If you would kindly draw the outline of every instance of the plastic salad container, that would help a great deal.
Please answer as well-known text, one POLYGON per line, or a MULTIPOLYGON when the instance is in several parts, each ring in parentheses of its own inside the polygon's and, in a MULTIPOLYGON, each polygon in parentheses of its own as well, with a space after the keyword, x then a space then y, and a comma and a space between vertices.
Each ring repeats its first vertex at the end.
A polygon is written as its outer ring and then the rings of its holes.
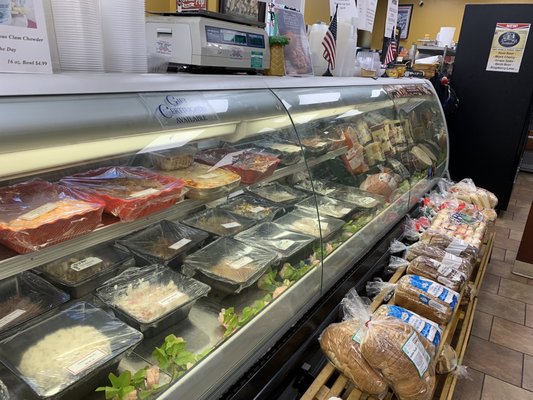
POLYGON ((221 197, 225 195, 232 190, 238 187, 241 181, 241 177, 233 172, 220 168, 198 163, 193 163, 189 168, 185 169, 165 172, 174 177, 183 179, 188 190, 186 194, 186 198, 203 199, 211 199, 221 197))
POLYGON ((69 300, 69 295, 59 290, 49 283, 31 272, 24 272, 20 274, 0 281, 0 337, 4 338, 10 335, 30 321, 34 321, 47 312, 55 308, 69 300))
POLYGON ((323 216, 318 217, 316 212, 310 212, 303 210, 296 210, 276 220, 276 223, 288 230, 305 234, 316 238, 320 238, 322 232, 322 237, 324 241, 327 241, 334 237, 338 233, 339 233, 344 224, 344 221, 335 218, 323 216))
POLYGON ((292 205, 308 197, 310 195, 305 192, 293 189, 275 182, 271 182, 266 184, 247 189, 252 195, 260 197, 274 203, 284 205, 292 205))
POLYGON ((325 154, 330 148, 332 144, 329 140, 319 137, 301 137, 300 141, 305 150, 305 153, 309 156, 316 157, 325 154))
POLYGON ((210 235, 204 231, 181 224, 164 220, 145 229, 118 240, 117 244, 126 248, 135 256, 138 266, 153 264, 162 264, 174 267, 179 266, 186 255, 201 247, 210 235))
POLYGON ((27 253, 68 240, 94 230, 101 222, 102 214, 104 206, 102 202, 90 198, 80 193, 76 193, 64 187, 41 180, 33 180, 27 182, 0 188, 0 243, 19 253, 27 253))
POLYGON ((283 209, 279 206, 262 199, 247 195, 243 195, 237 197, 222 205, 219 208, 230 211, 230 212, 258 221, 270 221, 282 214, 283 209))
POLYGON ((235 236, 236 239, 245 243, 251 246, 256 246, 279 253, 280 263, 304 260, 313 252, 313 245, 317 240, 315 237, 287 230, 282 226, 272 222, 266 222, 255 226, 235 236))
POLYGON ((295 164, 301 162, 303 159, 303 153, 301 147, 293 144, 273 141, 263 140, 264 141, 254 142, 254 145, 264 149, 268 151, 272 151, 281 161, 281 164, 286 166, 295 164))
POLYGON ((230 236, 247 229, 255 224, 254 220, 230 212, 222 209, 215 208, 206 210, 184 220, 183 223, 188 225, 211 233, 218 236, 230 236))
POLYGON ((251 246, 231 238, 221 238, 186 258, 182 267, 183 273, 189 276, 194 276, 211 286, 216 296, 222 297, 239 292, 255 283, 268 267, 277 261, 276 253, 256 247, 251 246))
POLYGON ((150 153, 152 163, 156 168, 167 171, 186 168, 191 165, 197 152, 197 147, 190 145, 186 145, 181 147, 157 151, 150 153))
POLYGON ((114 309, 118 318, 143 333, 145 337, 153 337, 162 331, 186 318, 195 302, 209 292, 210 287, 201 282, 176 272, 165 266, 156 264, 142 268, 132 268, 125 271, 120 275, 110 280, 96 290, 96 296, 103 302, 114 309))
POLYGON ((77 399, 92 391, 98 386, 106 383, 109 372, 115 371, 122 357, 142 340, 142 334, 100 309, 87 302, 76 302, 57 314, 42 321, 0 342, 0 360, 29 386, 42 399, 77 399))
POLYGON ((43 277, 69 294, 73 298, 79 298, 91 292, 97 287, 107 280, 116 275, 126 268, 134 266, 134 261, 132 256, 128 253, 112 246, 103 244, 86 250, 82 250, 78 252, 41 266, 36 269, 44 276, 43 277))
POLYGON ((327 196, 334 192, 336 188, 334 184, 329 182, 318 180, 313 180, 312 184, 311 181, 306 179, 297 183, 295 186, 298 189, 307 191, 311 193, 316 193, 322 195, 327 196))
POLYGON ((347 220, 353 215, 357 208, 353 204, 331 198, 324 196, 316 196, 316 203, 315 201, 315 197, 310 197, 296 204, 296 207, 313 212, 318 208, 319 214, 331 217, 347 220))
POLYGON ((328 195, 330 197, 348 202, 353 204, 360 208, 367 209, 373 209, 383 204, 384 204, 384 198, 382 196, 374 194, 352 187, 344 185, 339 184, 335 184, 336 190, 328 195))
POLYGON ((63 178, 60 182, 73 189, 85 193, 91 198, 105 203, 105 212, 114 215, 125 221, 131 221, 145 216, 169 207, 182 200, 184 195, 185 181, 165 175, 161 175, 141 167, 117 166, 119 167, 105 167, 63 178))

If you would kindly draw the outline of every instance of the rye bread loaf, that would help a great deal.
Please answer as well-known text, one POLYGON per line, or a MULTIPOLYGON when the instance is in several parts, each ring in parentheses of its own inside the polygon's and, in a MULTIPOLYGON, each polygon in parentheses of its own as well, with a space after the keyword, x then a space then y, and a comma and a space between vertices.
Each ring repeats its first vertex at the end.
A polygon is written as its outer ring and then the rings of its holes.
POLYGON ((435 386, 434 361, 430 354, 431 350, 429 342, 423 339, 417 331, 410 325, 398 319, 391 317, 375 317, 368 324, 368 329, 361 342, 361 352, 370 365, 380 371, 389 383, 400 400, 431 400, 435 386))
POLYGON ((439 283, 457 292, 461 290, 467 281, 469 270, 460 266, 456 268, 445 265, 438 261, 425 256, 418 256, 410 262, 407 268, 407 273, 424 277, 439 283))
POLYGON ((362 325, 360 321, 356 319, 352 319, 329 325, 322 333, 319 339, 320 346, 323 352, 336 368, 354 383, 357 388, 366 393, 379 396, 387 391, 388 386, 381 373, 373 369, 363 357, 361 353, 359 343, 353 339, 354 335, 358 332, 362 325))

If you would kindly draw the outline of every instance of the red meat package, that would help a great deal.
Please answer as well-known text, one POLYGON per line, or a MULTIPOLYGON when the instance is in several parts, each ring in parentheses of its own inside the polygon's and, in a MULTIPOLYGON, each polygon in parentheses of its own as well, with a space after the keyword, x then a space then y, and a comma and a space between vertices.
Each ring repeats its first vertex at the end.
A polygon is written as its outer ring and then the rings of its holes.
POLYGON ((185 180, 158 174, 141 167, 133 167, 121 166, 119 167, 105 167, 63 178, 60 182, 72 189, 85 194, 90 198, 105 203, 105 212, 116 216, 125 221, 131 221, 145 216, 169 207, 182 200, 184 195, 185 180))
POLYGON ((358 141, 356 133, 354 129, 350 127, 343 132, 345 140, 345 145, 347 146, 348 150, 346 154, 341 157, 343 161, 347 170, 352 173, 356 174, 368 171, 369 167, 366 163, 365 158, 364 148, 358 141))

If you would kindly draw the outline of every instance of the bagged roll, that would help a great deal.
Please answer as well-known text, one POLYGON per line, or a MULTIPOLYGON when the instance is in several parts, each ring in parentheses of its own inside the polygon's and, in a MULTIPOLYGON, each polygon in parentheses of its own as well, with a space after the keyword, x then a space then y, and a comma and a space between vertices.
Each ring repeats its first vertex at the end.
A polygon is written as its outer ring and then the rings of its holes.
POLYGON ((475 247, 464 240, 450 235, 445 231, 441 231, 434 228, 430 228, 420 235, 420 241, 422 242, 441 249, 447 252, 468 260, 472 263, 474 263, 479 253, 479 247, 475 247))
POLYGON ((435 381, 434 361, 431 355, 431 344, 427 341, 410 325, 397 318, 376 316, 367 325, 366 332, 362 335, 361 352, 367 362, 382 373, 400 400, 428 400, 432 398, 436 380, 435 381))
POLYGON ((339 371, 352 381, 357 388, 363 392, 380 397, 385 394, 388 389, 388 385, 380 372, 373 369, 363 357, 360 350, 360 340, 355 338, 356 333, 360 332, 364 325, 370 318, 370 313, 367 304, 366 306, 353 288, 341 303, 345 311, 344 321, 329 325, 322 333, 319 338, 320 347, 326 356, 339 371))
POLYGON ((445 344, 442 349, 437 359, 436 366, 436 374, 445 374, 449 373, 453 371, 457 368, 458 364, 457 355, 455 351, 449 344, 445 344))
POLYGON ((396 304, 431 320, 441 325, 447 324, 450 320, 455 309, 458 305, 460 294, 438 283, 416 275, 404 275, 398 282, 394 291, 394 300, 396 304))

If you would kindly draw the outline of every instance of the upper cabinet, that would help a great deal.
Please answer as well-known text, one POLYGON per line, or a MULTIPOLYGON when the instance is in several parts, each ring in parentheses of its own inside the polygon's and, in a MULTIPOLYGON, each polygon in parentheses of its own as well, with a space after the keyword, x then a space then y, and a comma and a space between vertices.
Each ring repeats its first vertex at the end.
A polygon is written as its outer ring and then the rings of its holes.
MULTIPOLYGON (((170 332, 184 339, 193 356, 162 398, 206 398, 219 396, 274 343, 390 230, 447 169, 447 132, 440 105, 427 82, 416 80, 316 79, 274 79, 255 77, 176 77, 160 76, 76 77, 66 76, 19 79, 20 94, 15 81, 0 90, 0 113, 2 117, 0 167, 0 278, 8 281, 35 272, 31 279, 42 280, 39 288, 51 284, 70 295, 71 301, 88 300, 105 309, 113 309, 118 318, 145 335, 141 343, 120 363, 120 369, 136 369, 158 361, 153 352, 170 332), (140 319, 127 301, 130 294, 143 299, 146 286, 163 297, 155 299, 162 314, 140 319), (176 293, 162 293, 171 286, 191 300, 183 312, 175 313, 183 304, 176 293)), ((21 385, 21 396, 31 390, 21 385)))

